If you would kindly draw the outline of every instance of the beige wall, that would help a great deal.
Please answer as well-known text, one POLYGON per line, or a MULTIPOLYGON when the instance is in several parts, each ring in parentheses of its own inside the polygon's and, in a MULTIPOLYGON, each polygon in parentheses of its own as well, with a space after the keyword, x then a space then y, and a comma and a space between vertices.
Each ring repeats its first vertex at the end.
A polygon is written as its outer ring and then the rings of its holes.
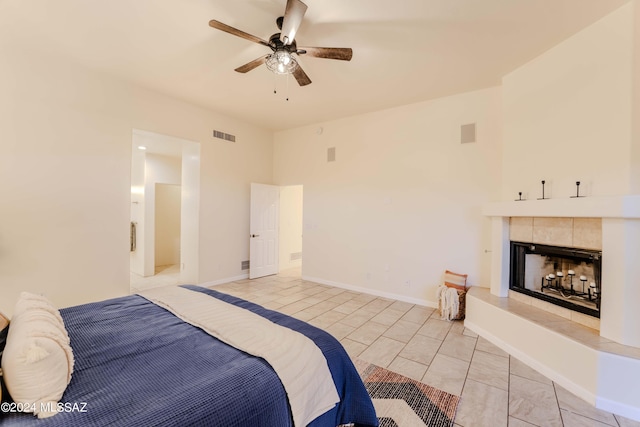
MULTIPOLYGON (((157 194, 158 184, 175 184, 179 186, 181 183, 181 158, 147 153, 145 156, 145 178, 144 205, 141 207, 145 210, 144 232, 140 234, 143 238, 144 252, 144 276, 151 276, 155 274, 155 267, 159 265, 168 265, 169 263, 160 261, 165 257, 161 254, 158 254, 158 248, 163 253, 163 248, 158 245, 159 229, 157 222, 158 220, 158 202, 162 203, 157 194)), ((178 209, 180 209, 180 190, 178 190, 178 209)), ((179 238, 179 231, 180 223, 179 216, 177 225, 178 229, 177 236, 179 238)), ((140 206, 132 206, 132 209, 136 209, 140 206)), ((179 264, 179 256, 178 261, 172 264, 179 264)), ((160 241, 165 240, 161 238, 160 241)))
MULTIPOLYGON (((521 190, 528 200, 541 197, 541 180, 546 180, 545 197, 566 198, 576 194, 576 181, 581 181, 581 194, 594 196, 631 194, 637 185, 631 186, 632 164, 638 169, 637 153, 630 162, 632 151, 632 124, 637 128, 638 115, 633 122, 632 95, 633 83, 640 81, 636 70, 632 79, 632 68, 634 48, 634 3, 631 2, 504 77, 503 82, 504 136, 503 165, 503 198, 508 201, 516 198, 521 190)), ((636 141, 635 153, 640 150, 636 141)))
POLYGON ((481 206, 499 195, 500 151, 500 88, 493 88, 277 133, 275 134, 274 179, 278 185, 304 184, 303 276, 330 283, 347 285, 424 302, 435 302, 435 288, 441 283, 445 268, 468 274, 471 285, 488 285, 490 256, 483 251, 490 246, 490 221, 480 215, 481 206), (460 144, 460 125, 477 122, 477 143, 460 144), (327 162, 327 150, 330 146, 336 148, 336 162, 327 162))
POLYGON ((300 267, 303 264, 301 259, 291 260, 291 253, 302 253, 303 213, 303 186, 299 185, 292 185, 280 187, 280 204, 279 211, 280 215, 279 230, 279 271, 287 269, 300 267))
POLYGON ((633 62, 631 70, 632 79, 632 127, 631 154, 630 158, 631 166, 631 194, 640 194, 640 0, 634 0, 631 4, 634 24, 633 31, 633 62))
POLYGON ((68 61, 40 53, 16 52, 2 45, 0 75, 0 193, 2 201, 0 212, 0 310, 9 314, 21 289, 44 293, 60 307, 129 294, 129 220, 131 199, 130 176, 132 129, 140 129, 200 142, 201 146, 199 281, 203 282, 241 275, 240 261, 248 259, 249 182, 270 182, 272 178, 272 133, 262 129, 79 67, 68 61), (231 143, 211 138, 213 128, 237 135, 237 143, 231 143))
POLYGON ((180 230, 181 186, 172 184, 156 184, 155 223, 155 266, 180 265, 180 230))

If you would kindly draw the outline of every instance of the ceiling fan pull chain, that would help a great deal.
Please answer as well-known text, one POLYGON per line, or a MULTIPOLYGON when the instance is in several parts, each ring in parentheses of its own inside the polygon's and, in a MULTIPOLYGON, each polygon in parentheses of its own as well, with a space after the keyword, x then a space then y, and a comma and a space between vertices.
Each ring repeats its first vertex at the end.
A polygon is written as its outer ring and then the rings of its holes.
POLYGON ((277 74, 273 73, 274 79, 274 89, 273 93, 276 94, 277 94, 277 74))
POLYGON ((289 101, 289 74, 287 74, 286 77, 286 101, 289 101))

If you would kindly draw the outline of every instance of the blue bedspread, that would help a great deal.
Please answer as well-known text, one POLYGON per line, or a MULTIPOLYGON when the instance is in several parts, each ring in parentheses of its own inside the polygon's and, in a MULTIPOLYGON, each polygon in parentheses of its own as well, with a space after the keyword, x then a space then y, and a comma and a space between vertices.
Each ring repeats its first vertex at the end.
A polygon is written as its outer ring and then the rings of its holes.
MULTIPOLYGON (((0 426, 247 426, 284 427, 293 425, 284 389, 276 374, 264 360, 247 354, 219 341, 203 331, 184 322, 172 314, 141 297, 133 295, 125 297, 72 307, 61 310, 70 338, 76 361, 72 379, 62 399, 69 411, 40 421, 31 414, 0 414, 0 426)), ((340 424, 353 423, 357 426, 377 426, 378 422, 369 396, 343 347, 329 334, 304 322, 231 296, 196 286, 184 286, 190 289, 247 309, 276 323, 304 334, 316 343, 327 359, 341 401, 335 408, 314 420, 310 427, 335 427, 340 424)))

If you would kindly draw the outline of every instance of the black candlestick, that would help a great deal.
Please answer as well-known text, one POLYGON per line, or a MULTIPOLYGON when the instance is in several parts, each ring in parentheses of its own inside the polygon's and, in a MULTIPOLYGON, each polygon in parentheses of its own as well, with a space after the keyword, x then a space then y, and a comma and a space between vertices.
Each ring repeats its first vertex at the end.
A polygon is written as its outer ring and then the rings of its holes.
POLYGON ((516 201, 524 201, 522 198, 522 192, 518 192, 519 198, 519 199, 514 200, 516 201))
POLYGON ((544 192, 545 180, 543 180, 541 181, 542 187, 542 198, 538 198, 538 200, 544 200, 546 199, 545 196, 544 192))
POLYGON ((578 198, 583 197, 585 196, 580 196, 579 191, 580 185, 580 181, 576 181, 576 194, 575 196, 571 196, 571 198, 578 198))

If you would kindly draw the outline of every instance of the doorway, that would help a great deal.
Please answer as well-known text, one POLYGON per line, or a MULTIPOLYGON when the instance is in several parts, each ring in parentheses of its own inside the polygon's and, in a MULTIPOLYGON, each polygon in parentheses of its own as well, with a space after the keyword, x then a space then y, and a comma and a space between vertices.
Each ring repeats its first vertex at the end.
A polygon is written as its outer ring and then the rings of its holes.
POLYGON ((181 203, 181 185, 155 183, 155 230, 154 267, 155 275, 161 272, 170 271, 179 271, 180 259, 180 225, 181 203))
POLYGON ((132 139, 131 200, 130 286, 132 292, 154 287, 190 282, 197 283, 198 275, 198 242, 200 147, 198 143, 140 130, 134 130, 132 139))

